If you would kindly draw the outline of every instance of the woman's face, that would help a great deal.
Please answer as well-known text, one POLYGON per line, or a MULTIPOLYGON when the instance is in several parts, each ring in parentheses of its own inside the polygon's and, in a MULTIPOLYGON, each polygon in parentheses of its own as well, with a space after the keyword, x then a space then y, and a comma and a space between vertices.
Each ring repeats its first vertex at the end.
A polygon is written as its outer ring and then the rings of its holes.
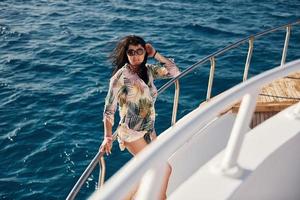
POLYGON ((126 51, 128 59, 130 64, 134 66, 139 65, 144 61, 145 54, 146 52, 144 48, 140 44, 138 45, 129 45, 127 52, 126 51))

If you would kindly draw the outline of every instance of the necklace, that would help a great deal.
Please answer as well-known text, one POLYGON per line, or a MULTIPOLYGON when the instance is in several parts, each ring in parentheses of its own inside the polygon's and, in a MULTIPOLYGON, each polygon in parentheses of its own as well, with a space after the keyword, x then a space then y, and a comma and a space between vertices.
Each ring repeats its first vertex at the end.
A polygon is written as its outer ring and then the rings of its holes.
POLYGON ((138 74, 140 71, 140 67, 138 66, 134 66, 129 64, 128 66, 129 66, 130 71, 131 71, 138 74))

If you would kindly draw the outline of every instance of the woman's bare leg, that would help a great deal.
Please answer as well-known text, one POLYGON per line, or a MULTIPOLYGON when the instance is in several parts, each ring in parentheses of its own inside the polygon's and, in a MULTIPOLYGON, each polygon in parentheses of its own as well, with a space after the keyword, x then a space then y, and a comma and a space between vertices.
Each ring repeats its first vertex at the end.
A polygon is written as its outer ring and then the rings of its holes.
MULTIPOLYGON (((134 156, 139 153, 139 152, 143 149, 147 146, 146 140, 145 142, 144 138, 141 138, 133 142, 127 143, 129 142, 125 142, 125 145, 129 152, 134 156)), ((160 200, 164 200, 166 199, 166 195, 169 179, 170 176, 172 171, 171 165, 168 163, 167 162, 166 174, 164 179, 163 182, 160 194, 160 200)), ((136 187, 133 192, 130 193, 131 198, 135 192, 136 192, 138 188, 136 187)))
POLYGON ((166 193, 167 191, 169 179, 172 171, 172 168, 170 164, 168 162, 167 164, 165 174, 164 180, 163 181, 161 190, 160 195, 160 200, 164 200, 167 199, 166 193))
MULTIPOLYGON (((134 156, 144 148, 148 145, 147 144, 145 140, 143 139, 145 138, 140 138, 142 139, 139 139, 133 142, 124 142, 125 145, 128 151, 134 156)), ((124 200, 129 200, 133 198, 138 189, 138 186, 135 186, 129 193, 125 198, 124 200)))
POLYGON ((143 137, 135 141, 131 142, 124 142, 127 149, 130 153, 134 156, 147 146, 147 144, 143 137))

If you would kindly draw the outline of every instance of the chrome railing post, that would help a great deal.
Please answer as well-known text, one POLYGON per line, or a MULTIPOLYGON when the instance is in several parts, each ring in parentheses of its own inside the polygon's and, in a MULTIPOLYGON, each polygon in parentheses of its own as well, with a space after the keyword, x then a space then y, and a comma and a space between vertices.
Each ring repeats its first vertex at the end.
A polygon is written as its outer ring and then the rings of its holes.
POLYGON ((231 134, 225 151, 223 160, 221 164, 221 172, 229 176, 236 177, 240 176, 241 172, 241 171, 237 163, 237 161, 244 138, 252 118, 252 114, 254 111, 256 103, 256 99, 258 95, 259 94, 256 90, 254 94, 249 93, 244 96, 241 105, 231 132, 231 134))
POLYGON ((172 120, 171 124, 174 125, 176 123, 177 115, 178 106, 179 96, 180 89, 179 82, 177 79, 175 82, 175 91, 174 98, 173 107, 172 120))
POLYGON ((210 70, 209 83, 208 81, 207 95, 206 100, 209 100, 211 97, 212 86, 214 77, 215 65, 215 57, 211 57, 210 60, 211 65, 210 70))
POLYGON ((99 172, 98 185, 97 189, 100 189, 103 185, 105 180, 105 176, 106 168, 105 161, 103 156, 102 155, 99 159, 99 172))
POLYGON ((291 25, 287 25, 286 30, 286 34, 284 46, 282 56, 281 62, 281 66, 284 66, 286 59, 287 52, 289 41, 291 29, 291 25))
POLYGON ((246 61, 245 66, 243 78, 243 82, 247 80, 249 68, 252 56, 253 50, 254 36, 251 36, 249 40, 249 47, 246 61))
POLYGON ((84 183, 90 175, 94 169, 98 162, 98 158, 103 156, 104 153, 102 152, 98 152, 89 165, 85 170, 79 179, 74 186, 69 194, 66 199, 69 200, 73 200, 81 188, 84 183))

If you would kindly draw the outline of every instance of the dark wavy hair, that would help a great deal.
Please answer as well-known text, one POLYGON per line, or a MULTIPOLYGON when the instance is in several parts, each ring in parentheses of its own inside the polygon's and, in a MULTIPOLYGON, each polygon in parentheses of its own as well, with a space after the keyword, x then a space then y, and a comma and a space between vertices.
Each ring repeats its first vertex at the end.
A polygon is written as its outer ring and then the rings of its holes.
MULTIPOLYGON (((145 50, 146 41, 145 43, 144 39, 138 36, 134 35, 130 35, 121 39, 118 43, 109 57, 112 62, 112 64, 114 67, 112 75, 113 75, 121 68, 127 63, 129 63, 128 58, 126 53, 128 49, 129 45, 141 45, 145 50)), ((146 65, 148 55, 146 51, 144 59, 140 66, 140 70, 138 72, 139 77, 140 77, 147 85, 149 80, 146 65)))

